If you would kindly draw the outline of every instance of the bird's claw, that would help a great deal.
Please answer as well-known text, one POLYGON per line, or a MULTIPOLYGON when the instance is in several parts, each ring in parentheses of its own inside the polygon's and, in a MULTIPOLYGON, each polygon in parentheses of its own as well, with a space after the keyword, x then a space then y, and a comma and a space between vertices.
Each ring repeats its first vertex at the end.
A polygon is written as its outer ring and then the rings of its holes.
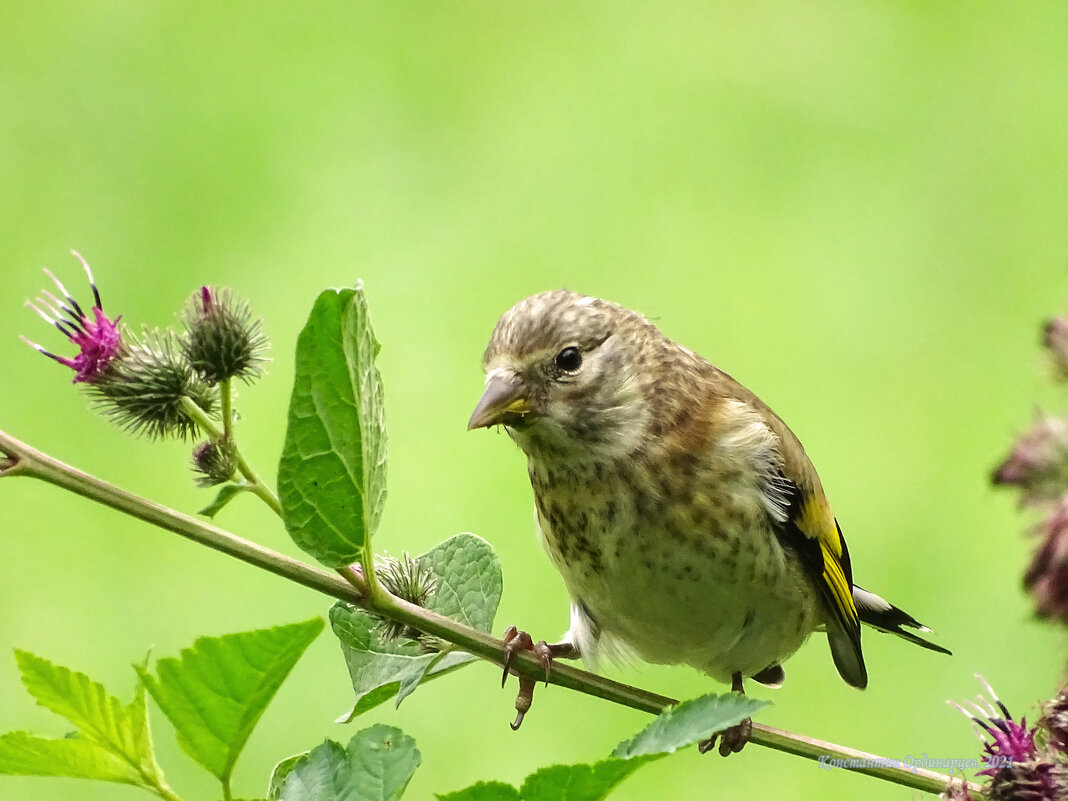
POLYGON ((698 749, 701 754, 707 753, 716 746, 717 739, 721 738, 718 750, 721 756, 725 757, 731 754, 740 752, 752 735, 752 722, 749 717, 738 724, 716 733, 698 744, 698 749))
MULTIPOLYGON (((733 753, 739 753, 752 736, 752 718, 746 718, 736 725, 715 733, 706 740, 699 742, 698 747, 700 754, 706 753, 716 746, 717 739, 721 738, 718 749, 721 756, 726 757, 733 753)), ((743 679, 741 672, 735 672, 732 676, 732 692, 740 696, 744 696, 743 679)))
MULTIPOLYGON (((552 661, 558 652, 544 640, 535 643, 527 632, 519 630, 514 626, 508 626, 503 637, 505 652, 503 661, 502 686, 505 686, 509 673, 516 672, 511 669, 518 651, 530 651, 544 669, 545 684, 549 683, 552 661)), ((518 730, 526 713, 532 705, 533 693, 536 681, 529 677, 517 674, 519 681, 519 689, 515 706, 517 713, 515 721, 510 724, 513 730, 518 730)), ((573 649, 571 645, 560 646, 560 655, 569 655, 573 649)))
POLYGON ((552 647, 544 639, 535 643, 532 638, 527 632, 519 630, 514 626, 509 626, 504 633, 505 656, 503 662, 502 687, 505 685, 516 655, 519 651, 523 650, 531 652, 543 667, 546 685, 548 685, 553 660, 556 655, 552 647))
POLYGON ((519 730, 526 713, 530 708, 532 704, 534 690, 536 683, 532 678, 520 676, 519 679, 520 688, 516 698, 515 706, 517 713, 515 720, 510 725, 513 731, 519 730))

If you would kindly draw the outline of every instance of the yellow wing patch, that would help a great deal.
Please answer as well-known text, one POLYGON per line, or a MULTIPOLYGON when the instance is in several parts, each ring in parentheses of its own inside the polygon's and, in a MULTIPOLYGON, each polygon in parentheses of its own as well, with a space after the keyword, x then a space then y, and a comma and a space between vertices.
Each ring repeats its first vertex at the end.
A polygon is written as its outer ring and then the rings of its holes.
POLYGON ((830 595, 844 620, 849 622, 855 626, 859 626, 858 616, 852 596, 852 587, 842 563, 848 564, 848 556, 844 554, 844 544, 836 522, 825 497, 821 494, 811 496, 804 501, 796 521, 798 527, 804 535, 818 542, 822 556, 822 580, 830 591, 830 595))
POLYGON ((834 601, 845 619, 859 626, 859 621, 852 595, 852 589, 839 562, 827 548, 825 544, 821 542, 821 547, 824 561, 823 580, 830 587, 834 601))
POLYGON ((832 513, 825 497, 821 495, 810 495, 803 503, 800 514, 797 520, 797 525, 805 535, 818 541, 824 549, 837 560, 841 560, 842 552, 842 542, 832 513))

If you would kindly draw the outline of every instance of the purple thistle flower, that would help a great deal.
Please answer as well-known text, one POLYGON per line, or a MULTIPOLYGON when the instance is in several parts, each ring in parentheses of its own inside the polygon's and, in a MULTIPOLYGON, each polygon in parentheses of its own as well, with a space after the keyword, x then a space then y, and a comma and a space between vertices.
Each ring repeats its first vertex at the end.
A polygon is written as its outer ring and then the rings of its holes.
POLYGON ((992 482, 996 485, 1018 486, 1021 491, 1021 505, 1028 506, 1056 499, 1068 484, 1068 421, 1051 415, 1040 414, 1029 431, 1020 436, 1008 457, 997 467, 992 476, 992 482))
POLYGON ((113 359, 122 352, 123 345, 122 338, 117 326, 121 316, 111 320, 103 312, 100 296, 88 264, 76 250, 71 252, 80 261, 88 277, 93 296, 94 304, 90 310, 91 316, 85 312, 55 276, 48 269, 43 270, 54 282, 63 298, 62 300, 46 290, 41 292, 43 296, 27 303, 41 318, 54 326, 79 348, 79 353, 72 358, 60 356, 23 337, 26 342, 44 355, 74 370, 75 374, 73 383, 83 382, 93 384, 105 376, 113 359))
POLYGON ((250 383, 260 375, 264 360, 263 353, 267 346, 267 340, 263 333, 261 320, 253 318, 250 305, 238 299, 227 289, 219 290, 204 286, 195 292, 187 303, 182 318, 186 330, 181 340, 181 349, 186 359, 202 380, 212 385, 237 377, 250 383))
POLYGON ((1031 593, 1035 601, 1037 613, 1040 617, 1059 621, 1068 624, 1068 495, 1064 495, 1047 520, 1036 528, 1044 538, 1024 576, 1024 585, 1031 593))
POLYGON ((985 686, 993 702, 980 695, 977 703, 967 702, 970 708, 950 702, 982 730, 976 730, 984 744, 983 761, 989 766, 977 774, 994 776, 1003 766, 1029 761, 1037 757, 1038 753, 1034 737, 1037 727, 1027 728, 1025 719, 1016 722, 990 686, 982 677, 977 675, 977 679, 985 686), (983 732, 990 737, 989 741, 984 738, 983 732))
POLYGON ((1058 317, 1049 321, 1044 328, 1043 335, 1043 345, 1048 350, 1053 362, 1057 377, 1063 380, 1068 378, 1068 317, 1058 317))
POLYGON ((987 689, 992 702, 980 695, 977 703, 967 703, 969 708, 953 703, 955 707, 972 720, 983 743, 982 761, 988 766, 977 773, 991 778, 987 793, 994 801, 1064 801, 1065 767, 1054 762, 1051 755, 1037 744, 1035 738, 1038 727, 1028 727, 1024 718, 1016 721, 985 680, 977 676, 987 689))
POLYGON ((1045 731, 1047 746, 1052 750, 1059 753, 1062 758, 1068 757, 1068 682, 1061 688, 1055 697, 1043 705, 1043 713, 1039 723, 1040 728, 1045 731))

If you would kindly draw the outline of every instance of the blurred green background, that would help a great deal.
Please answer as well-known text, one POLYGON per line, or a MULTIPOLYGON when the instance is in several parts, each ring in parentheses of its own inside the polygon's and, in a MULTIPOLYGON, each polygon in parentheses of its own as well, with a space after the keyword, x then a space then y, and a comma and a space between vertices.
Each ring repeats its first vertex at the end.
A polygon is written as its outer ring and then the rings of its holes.
MULTIPOLYGON (((567 628, 566 593, 536 542, 523 457, 503 434, 464 431, 482 384, 479 357, 498 314, 524 295, 562 285, 636 307, 761 394, 807 443, 849 542, 857 578, 931 624, 956 656, 944 658, 871 633, 865 638, 871 688, 860 694, 837 678, 821 634, 793 659, 763 721, 887 756, 973 757, 976 736, 945 700, 975 697, 981 671, 1018 715, 1054 690, 1064 663, 1063 634, 1033 620, 1019 581, 1031 547, 1012 497, 992 491, 986 477, 1038 404, 1059 405, 1037 345, 1040 321, 1065 307, 1068 254, 1068 7, 1063 3, 543 3, 8 3, 0 30, 0 351, 3 367, 0 428, 121 486, 190 512, 206 502, 187 477, 188 445, 131 440, 91 413, 66 372, 18 342, 19 333, 61 350, 61 338, 21 305, 44 285, 46 265, 86 296, 72 246, 93 264, 107 307, 132 324, 170 325, 187 294, 202 283, 231 285, 251 300, 274 339, 270 375, 239 398, 241 442, 254 464, 273 474, 282 440, 295 336, 320 289, 365 280, 379 337, 390 427, 390 498, 378 547, 418 553, 459 530, 490 538, 503 558, 506 588, 497 627, 514 622, 550 639, 567 628)), ((21 646, 131 692, 134 660, 173 654, 196 638, 305 619, 326 612, 326 599, 41 484, 0 482, 0 728, 60 735, 65 726, 21 691, 10 649, 21 646)), ((517 782, 544 764, 600 759, 648 718, 562 690, 542 688, 521 733, 509 732, 514 692, 498 688, 498 670, 482 663, 365 718, 399 725, 418 740, 424 759, 408 797, 425 799, 485 778, 517 782)), ((728 762, 687 752, 642 769, 613 798, 757 797, 902 799, 913 792, 753 747, 728 762)), ((236 793, 258 796, 276 759, 355 732, 332 723, 352 698, 336 644, 323 634, 268 711, 236 771, 236 793)), ((140 790, 62 780, 0 777, 3 798, 135 799, 140 790)), ((155 733, 171 783, 189 800, 216 798, 217 789, 180 751, 158 714, 155 733)), ((692 669, 631 666, 610 675, 680 698, 718 689, 692 669)), ((220 523, 272 547, 297 553, 271 514, 248 497, 221 514, 220 523)))

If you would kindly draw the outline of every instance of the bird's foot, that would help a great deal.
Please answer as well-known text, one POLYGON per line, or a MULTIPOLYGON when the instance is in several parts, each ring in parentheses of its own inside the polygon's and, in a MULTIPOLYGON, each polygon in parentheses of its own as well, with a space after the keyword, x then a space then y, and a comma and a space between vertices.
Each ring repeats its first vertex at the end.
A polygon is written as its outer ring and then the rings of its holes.
MULTIPOLYGON (((740 752, 752 736, 752 718, 747 718, 736 725, 715 733, 707 739, 698 743, 699 752, 703 754, 713 749, 719 738, 719 746, 718 750, 721 756, 725 757, 731 754, 740 752)), ((732 692, 745 696, 741 673, 734 673, 732 677, 732 692)))
POLYGON ((528 651, 532 653, 544 669, 545 681, 548 685, 553 658, 575 658, 578 654, 577 649, 570 643, 549 644, 543 640, 536 643, 527 632, 519 630, 514 626, 509 626, 504 633, 505 652, 503 661, 502 688, 505 684, 509 673, 517 674, 519 681, 519 689, 515 705, 517 712, 516 720, 510 724, 513 730, 518 730, 526 713, 532 705, 533 693, 536 682, 533 678, 519 674, 511 668, 517 653, 521 651, 528 651))
POLYGON ((719 739, 719 754, 725 757, 741 751, 752 735, 752 723, 751 718, 746 718, 742 722, 715 734, 698 744, 699 752, 703 754, 713 749, 719 739))

